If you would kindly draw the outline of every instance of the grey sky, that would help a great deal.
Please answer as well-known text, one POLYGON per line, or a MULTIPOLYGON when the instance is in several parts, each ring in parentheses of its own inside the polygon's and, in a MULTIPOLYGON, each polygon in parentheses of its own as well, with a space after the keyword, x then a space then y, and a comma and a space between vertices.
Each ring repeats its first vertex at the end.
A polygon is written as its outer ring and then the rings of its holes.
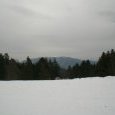
POLYGON ((100 56, 102 51, 110 50, 111 48, 115 49, 115 0, 58 0, 0 0, 0 52, 4 53, 7 52, 13 57, 19 59, 24 59, 29 55, 30 57, 51 56, 66 56, 79 58, 83 59, 92 58, 96 59, 100 56))

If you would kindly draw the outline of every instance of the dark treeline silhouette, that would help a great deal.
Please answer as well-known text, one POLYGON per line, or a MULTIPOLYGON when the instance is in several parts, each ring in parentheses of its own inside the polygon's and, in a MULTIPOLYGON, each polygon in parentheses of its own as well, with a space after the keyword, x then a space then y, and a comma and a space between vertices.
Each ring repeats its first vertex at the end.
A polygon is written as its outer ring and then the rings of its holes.
POLYGON ((101 56, 96 64, 91 64, 89 60, 84 61, 83 60, 81 64, 75 64, 73 67, 69 66, 68 69, 66 69, 60 68, 60 67, 56 60, 54 60, 52 61, 42 57, 36 64, 33 64, 30 58, 28 56, 25 62, 21 63, 18 62, 11 58, 9 58, 9 56, 6 52, 3 56, 3 54, 0 54, 0 80, 54 80, 58 78, 65 79, 82 78, 89 77, 93 77, 97 76, 104 77, 109 75, 111 76, 115 76, 115 51, 112 49, 111 51, 103 52, 101 56))
POLYGON ((47 58, 41 58, 36 64, 32 64, 31 59, 28 57, 27 56, 26 62, 22 63, 17 62, 13 59, 9 59, 9 55, 7 53, 3 55, 1 53, 0 56, 0 80, 54 80, 58 75, 59 77, 60 69, 60 68, 57 62, 55 61, 57 60, 51 61, 52 60, 47 60, 47 58))
POLYGON ((111 51, 103 52, 101 56, 96 64, 91 64, 89 60, 83 61, 82 62, 80 65, 76 64, 76 65, 72 67, 68 67, 67 72, 66 70, 66 74, 68 74, 67 78, 69 76, 70 79, 74 78, 78 78, 93 77, 98 76, 102 77, 109 76, 115 76, 115 51, 112 49, 111 51))

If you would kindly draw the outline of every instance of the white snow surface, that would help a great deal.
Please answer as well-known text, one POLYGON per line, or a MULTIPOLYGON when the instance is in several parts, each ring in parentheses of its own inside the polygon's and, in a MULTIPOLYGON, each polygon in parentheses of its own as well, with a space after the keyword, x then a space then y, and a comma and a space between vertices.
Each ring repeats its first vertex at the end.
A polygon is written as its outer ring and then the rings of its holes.
POLYGON ((115 77, 112 77, 108 76, 110 77, 101 78, 95 77, 97 78, 88 78, 69 80, 65 80, 45 81, 0 81, 0 115, 115 115, 115 77))

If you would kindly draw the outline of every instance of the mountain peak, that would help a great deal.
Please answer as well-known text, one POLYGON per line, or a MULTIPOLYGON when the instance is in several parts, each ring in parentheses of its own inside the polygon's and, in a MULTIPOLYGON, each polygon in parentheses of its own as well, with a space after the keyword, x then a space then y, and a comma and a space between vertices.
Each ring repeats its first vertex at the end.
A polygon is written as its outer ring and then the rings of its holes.
MULTIPOLYGON (((76 63, 80 64, 82 60, 75 58, 67 57, 63 56, 61 57, 46 57, 47 59, 52 61, 56 60, 59 64, 61 68, 63 68, 67 69, 69 65, 70 66, 74 66, 76 63)), ((31 58, 32 62, 33 63, 37 63, 41 57, 37 57, 39 58, 31 58)))

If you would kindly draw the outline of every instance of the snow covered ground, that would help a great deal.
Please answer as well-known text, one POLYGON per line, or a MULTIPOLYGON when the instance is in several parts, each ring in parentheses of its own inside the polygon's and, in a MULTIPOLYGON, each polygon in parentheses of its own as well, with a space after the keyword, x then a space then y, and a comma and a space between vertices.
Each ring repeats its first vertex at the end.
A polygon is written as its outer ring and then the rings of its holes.
POLYGON ((95 77, 97 78, 86 78, 82 79, 66 80, 45 81, 0 81, 0 115, 115 115, 115 77, 111 77, 101 78, 95 77))

